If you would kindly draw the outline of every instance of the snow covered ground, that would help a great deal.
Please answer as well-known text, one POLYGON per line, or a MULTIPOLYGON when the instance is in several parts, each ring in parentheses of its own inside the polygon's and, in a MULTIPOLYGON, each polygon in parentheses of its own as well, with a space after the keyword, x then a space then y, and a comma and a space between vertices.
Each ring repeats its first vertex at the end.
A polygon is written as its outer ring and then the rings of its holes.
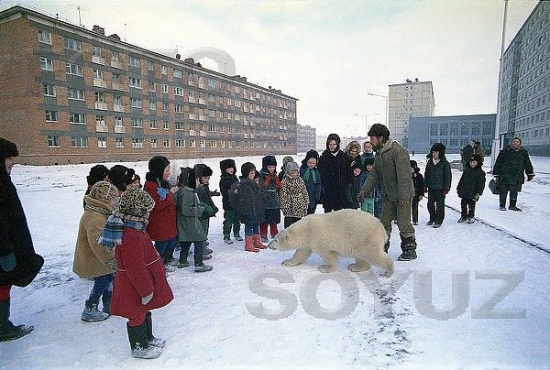
MULTIPOLYGON (((222 213, 211 221, 210 246, 214 251, 213 272, 196 275, 191 268, 179 270, 168 276, 176 298, 168 307, 153 312, 154 334, 168 340, 163 356, 154 360, 139 360, 131 357, 125 329, 126 320, 115 316, 101 323, 84 323, 79 318, 93 282, 78 278, 71 270, 78 222, 82 213, 82 198, 86 185, 85 177, 92 165, 75 165, 48 167, 15 166, 12 175, 27 214, 36 249, 47 261, 32 286, 12 289, 12 321, 36 326, 32 334, 17 341, 0 343, 0 367, 6 369, 143 368, 324 368, 328 369, 399 368, 540 368, 550 365, 550 307, 548 300, 550 285, 548 270, 550 259, 550 158, 533 157, 536 178, 525 185, 517 203, 523 213, 498 211, 498 198, 487 189, 478 203, 475 224, 458 224, 459 199, 454 191, 447 196, 446 220, 439 230, 424 225, 428 218, 425 199, 421 204, 420 223, 417 227, 418 259, 411 262, 397 262, 399 240, 396 226, 392 235, 390 255, 395 261, 395 274, 388 280, 378 268, 362 273, 351 273, 345 269, 350 260, 341 259, 339 272, 322 274, 316 270, 322 260, 314 254, 304 266, 284 268, 280 262, 293 254, 268 250, 255 254, 244 252, 242 242, 227 246, 222 241, 222 213)), ((219 159, 204 159, 215 170, 210 189, 218 189, 219 159)), ((147 163, 129 163, 144 179, 147 163)), ((237 167, 249 160, 260 166, 261 158, 237 158, 237 167)), ((197 163, 193 161, 177 161, 173 168, 197 163)), ((417 154, 415 158, 423 168, 426 156, 417 154)), ((461 172, 453 171, 453 185, 457 184, 461 172)))

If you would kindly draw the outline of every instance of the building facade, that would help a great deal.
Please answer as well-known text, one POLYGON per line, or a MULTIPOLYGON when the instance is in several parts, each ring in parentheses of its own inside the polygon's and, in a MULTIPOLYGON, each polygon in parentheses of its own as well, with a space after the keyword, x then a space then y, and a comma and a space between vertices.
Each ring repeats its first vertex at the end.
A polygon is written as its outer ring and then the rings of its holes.
POLYGON ((540 1, 511 42, 505 52, 501 61, 501 74, 499 84, 500 88, 499 97, 499 117, 498 128, 500 149, 508 145, 511 139, 516 136, 522 138, 522 145, 528 149, 531 154, 550 156, 550 2, 540 1))
POLYGON ((409 121, 409 133, 408 152, 429 153, 431 146, 437 142, 443 143, 447 148, 446 153, 458 153, 470 140, 479 141, 484 149, 486 154, 490 154, 492 142, 495 134, 496 120, 496 114, 481 114, 477 115, 438 116, 424 117, 411 117, 409 121))
POLYGON ((0 136, 17 143, 20 150, 19 162, 36 165, 147 160, 154 155, 164 155, 170 158, 192 158, 297 153, 296 125, 297 99, 276 90, 249 83, 245 77, 227 75, 203 68, 191 59, 181 60, 178 56, 170 57, 121 41, 117 35, 106 36, 103 28, 95 25, 92 31, 16 5, 0 14, 0 136))
POLYGON ((431 81, 420 81, 416 78, 414 81, 407 79, 406 83, 389 85, 388 104, 388 126, 392 138, 399 141, 403 146, 408 147, 409 135, 410 131, 409 126, 409 121, 411 117, 426 117, 434 115, 435 105, 433 86, 431 81))
POLYGON ((316 128, 312 127, 308 125, 303 125, 297 124, 297 153, 304 153, 311 149, 317 149, 316 142, 316 128))

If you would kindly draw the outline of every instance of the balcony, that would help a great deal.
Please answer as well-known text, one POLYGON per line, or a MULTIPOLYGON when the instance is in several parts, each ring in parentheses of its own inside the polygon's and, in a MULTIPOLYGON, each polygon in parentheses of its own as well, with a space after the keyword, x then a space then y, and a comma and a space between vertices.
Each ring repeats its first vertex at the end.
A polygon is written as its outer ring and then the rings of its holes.
POLYGON ((105 81, 101 79, 98 79, 94 78, 93 81, 93 86, 98 87, 106 88, 107 86, 105 81))
POLYGON ((124 126, 115 126, 114 128, 114 132, 117 133, 126 133, 126 130, 124 126))
POLYGON ((244 133, 243 137, 245 138, 249 138, 249 134, 248 133, 244 133))
POLYGON ((196 114, 192 113, 189 113, 189 119, 194 120, 196 120, 196 114))
POLYGON ((198 133, 194 130, 189 130, 189 136, 196 136, 197 134, 198 133))
POLYGON ((202 121, 206 121, 206 116, 202 115, 199 115, 199 120, 202 121))
POLYGON ((199 104, 204 105, 206 105, 206 100, 202 98, 199 98, 199 104))
POLYGON ((105 65, 105 59, 98 56, 93 55, 92 58, 92 62, 97 64, 104 65, 105 65))
POLYGON ((95 102, 95 109, 98 110, 107 110, 107 104, 103 102, 95 102))
POLYGON ((96 132, 101 132, 103 133, 108 132, 108 126, 105 124, 96 124, 96 132))
POLYGON ((114 104, 113 110, 117 112, 125 112, 124 107, 123 105, 118 104, 114 104))
POLYGON ((199 136, 204 137, 206 137, 207 136, 205 131, 201 130, 200 132, 199 130, 199 136))
POLYGON ((122 69, 122 63, 118 62, 120 61, 114 60, 111 59, 111 67, 118 69, 122 69))
POLYGON ((122 84, 117 82, 113 82, 112 84, 112 88, 115 90, 123 91, 123 86, 122 84))

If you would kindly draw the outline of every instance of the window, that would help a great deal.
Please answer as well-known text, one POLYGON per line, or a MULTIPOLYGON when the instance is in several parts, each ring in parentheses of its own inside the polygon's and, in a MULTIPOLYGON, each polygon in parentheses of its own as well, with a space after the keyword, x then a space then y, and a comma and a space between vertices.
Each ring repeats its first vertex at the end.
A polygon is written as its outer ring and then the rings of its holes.
POLYGON ((157 129, 157 124, 156 120, 151 120, 150 123, 150 128, 153 129, 157 129))
POLYGON ((73 100, 79 100, 84 101, 85 99, 84 90, 76 89, 72 88, 68 88, 67 93, 68 95, 68 99, 73 100))
POLYGON ((213 124, 209 124, 209 132, 215 132, 215 125, 213 124))
POLYGON ((162 93, 163 93, 167 94, 168 92, 168 85, 166 84, 162 84, 162 93))
POLYGON ((174 87, 174 94, 178 96, 182 96, 184 95, 184 91, 183 88, 179 87, 174 87))
POLYGON ((182 71, 180 70, 176 70, 175 68, 174 73, 174 78, 182 78, 182 71))
POLYGON ((176 139, 175 142, 175 146, 180 148, 185 147, 185 140, 183 139, 176 139))
POLYGON ((481 132, 481 124, 478 122, 476 122, 472 124, 472 136, 479 136, 481 132))
POLYGON ((445 136, 448 135, 448 124, 446 123, 441 123, 440 128, 440 134, 441 136, 445 136))
POLYGON ((105 116, 101 115, 96 115, 96 124, 99 125, 105 125, 105 116))
POLYGON ((183 130, 184 128, 184 122, 175 122, 175 129, 178 130, 183 130))
POLYGON ((83 67, 79 65, 70 63, 66 63, 66 73, 69 74, 81 76, 83 76, 83 67))
POLYGON ((44 70, 53 71, 53 61, 54 60, 43 57, 40 57, 40 61, 41 69, 44 70))
POLYGON ((69 122, 72 124, 85 124, 85 115, 81 113, 76 113, 70 112, 69 115, 69 122))
POLYGON ((124 145, 123 138, 116 138, 115 140, 115 144, 116 148, 124 148, 124 145))
POLYGON ((191 139, 190 142, 190 146, 191 148, 195 148, 196 146, 196 141, 193 139, 191 139))
POLYGON ((140 118, 131 118, 131 127, 143 127, 143 120, 140 118))
POLYGON ((163 110, 164 112, 168 112, 169 104, 170 103, 164 102, 163 103, 163 110))
POLYGON ((161 73, 165 75, 168 73, 168 67, 163 65, 161 67, 161 73))
POLYGON ((170 126, 169 121, 165 120, 163 122, 163 129, 165 130, 169 130, 170 128, 170 126))
POLYGON ((132 87, 136 88, 141 89, 142 83, 140 78, 130 77, 129 78, 129 86, 132 87))
POLYGON ((163 142, 163 146, 167 148, 171 146, 170 139, 164 139, 163 142))
POLYGON ((143 148, 143 143, 144 139, 142 138, 133 138, 132 141, 132 148, 143 148))
POLYGON ((115 95, 113 99, 114 105, 122 106, 122 96, 120 95, 115 95))
POLYGON ((129 57, 129 66, 134 67, 140 68, 140 59, 130 56, 129 57))
POLYGON ((149 91, 155 92, 156 90, 156 86, 155 82, 149 82, 149 91))
POLYGON ((150 140, 150 144, 151 148, 157 148, 158 146, 158 139, 156 138, 151 138, 150 140))
POLYGON ((98 142, 98 147, 101 148, 106 148, 107 146, 107 142, 105 137, 99 137, 97 138, 98 142))
POLYGON ((183 105, 180 104, 176 104, 175 103, 174 108, 175 113, 183 113, 183 105))
POLYGON ((112 75, 112 82, 113 84, 116 83, 120 84, 121 82, 121 78, 120 74, 114 73, 112 75))
POLYGON ((80 41, 70 38, 66 37, 68 38, 65 38, 64 47, 67 49, 78 51, 80 52, 82 49, 81 41, 80 41))
POLYGON ((57 116, 57 111, 47 110, 45 112, 46 121, 49 122, 56 122, 58 121, 57 116))
POLYGON ((44 91, 44 95, 47 96, 56 96, 55 89, 55 85, 43 84, 44 91))
POLYGON ((51 147, 59 147, 59 137, 57 136, 48 136, 47 138, 48 146, 51 147))
POLYGON ((71 146, 73 147, 80 148, 84 148, 88 147, 88 138, 86 137, 71 137, 71 146))
POLYGON ((150 100, 149 103, 149 109, 155 111, 156 111, 156 101, 154 100, 150 100))
POLYGON ((49 44, 51 45, 52 44, 51 37, 51 33, 48 31, 42 30, 38 30, 38 38, 39 42, 49 44))
POLYGON ((97 102, 104 103, 104 93, 100 92, 95 92, 95 101, 97 102))
POLYGON ((130 98, 131 107, 134 108, 142 108, 142 100, 138 98, 130 98))
POLYGON ((119 62, 119 52, 115 51, 112 52, 111 60, 117 62, 119 62))
POLYGON ((117 127, 123 126, 123 117, 117 116, 114 117, 114 122, 115 126, 119 126, 117 127))
POLYGON ((217 141, 215 140, 208 140, 208 147, 211 148, 215 148, 217 145, 217 141))
POLYGON ((96 79, 103 80, 103 72, 102 70, 98 70, 94 69, 94 77, 92 78, 96 79))
POLYGON ((94 56, 101 57, 101 47, 97 46, 93 46, 92 51, 92 55, 94 56))
POLYGON ((212 88, 213 89, 215 85, 214 80, 210 78, 208 80, 208 84, 209 88, 212 88))
POLYGON ((154 72, 155 66, 154 62, 148 61, 148 71, 150 71, 154 72))
POLYGON ((438 130, 438 125, 436 124, 430 124, 430 136, 437 136, 438 130))

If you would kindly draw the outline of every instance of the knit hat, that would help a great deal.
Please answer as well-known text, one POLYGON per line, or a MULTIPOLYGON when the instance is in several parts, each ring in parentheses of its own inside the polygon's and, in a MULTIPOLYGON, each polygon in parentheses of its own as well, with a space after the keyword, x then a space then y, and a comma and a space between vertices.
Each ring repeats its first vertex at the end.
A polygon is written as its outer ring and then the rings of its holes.
POLYGON ((162 156, 154 156, 149 160, 148 167, 150 173, 153 174, 154 178, 158 179, 162 179, 163 177, 163 173, 166 167, 170 165, 170 162, 166 157, 162 156))
POLYGON ((470 156, 469 161, 475 160, 478 164, 478 165, 482 165, 483 163, 483 157, 479 154, 474 154, 470 156))
POLYGON ((152 197, 146 192, 142 190, 134 188, 130 188, 122 194, 119 202, 118 213, 124 216, 130 216, 147 220, 151 211, 154 207, 155 203, 152 197))
POLYGON ((115 165, 109 170, 108 174, 108 178, 111 183, 116 186, 119 191, 126 191, 126 186, 132 183, 135 172, 134 170, 126 167, 122 165, 115 165))
POLYGON ((94 184, 90 190, 89 197, 100 201, 105 203, 109 203, 114 198, 118 197, 118 189, 114 185, 107 181, 99 181, 94 184))
POLYGON ((234 170, 234 175, 237 172, 236 167, 235 161, 232 159, 225 159, 221 161, 220 162, 220 169, 223 176, 225 174, 227 169, 229 168, 233 168, 234 170))
POLYGON ((366 165, 374 165, 375 159, 372 155, 371 157, 369 157, 365 158, 364 165, 366 168, 366 165))
POLYGON ((268 156, 263 157, 262 162, 262 167, 265 168, 266 168, 271 165, 276 166, 277 164, 276 158, 274 156, 270 155, 268 156))
POLYGON ((293 171, 299 171, 299 166, 296 162, 292 161, 289 161, 285 166, 285 170, 286 174, 290 174, 293 171))
POLYGON ((99 164, 94 166, 90 169, 89 175, 87 177, 87 181, 88 185, 93 185, 99 181, 104 181, 107 176, 109 172, 108 168, 103 165, 99 164))
POLYGON ((17 157, 19 155, 16 144, 10 141, 3 138, 0 138, 0 160, 3 164, 5 158, 13 157, 17 157))
POLYGON ((440 143, 437 143, 433 144, 430 151, 432 152, 436 151, 440 153, 440 154, 444 154, 446 149, 446 147, 444 144, 440 143))
POLYGON ((247 178, 249 174, 252 170, 256 170, 256 168, 254 164, 250 162, 245 162, 241 167, 241 173, 243 178, 247 178))
POLYGON ((285 170, 287 163, 295 161, 294 160, 292 156, 284 156, 282 160, 282 165, 281 169, 284 170, 285 170))

